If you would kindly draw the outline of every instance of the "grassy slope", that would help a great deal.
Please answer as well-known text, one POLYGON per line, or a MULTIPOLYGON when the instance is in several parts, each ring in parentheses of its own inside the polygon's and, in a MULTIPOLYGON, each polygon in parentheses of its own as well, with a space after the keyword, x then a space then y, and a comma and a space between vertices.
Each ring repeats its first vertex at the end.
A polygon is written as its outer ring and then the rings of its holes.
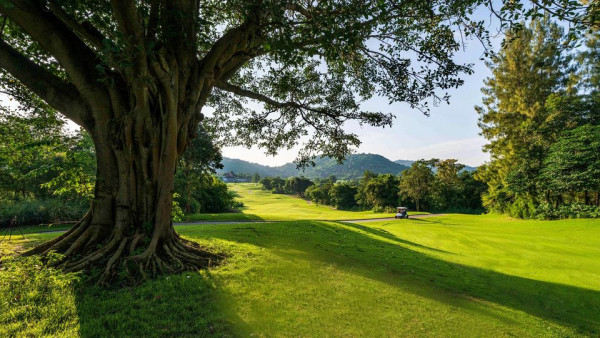
POLYGON ((258 184, 246 183, 239 183, 235 184, 229 184, 229 189, 236 192, 240 195, 239 199, 244 203, 245 207, 242 213, 208 214, 196 214, 187 216, 186 220, 190 221, 201 220, 217 221, 248 220, 329 220, 370 219, 374 218, 393 217, 395 214, 383 213, 375 213, 371 211, 348 211, 336 210, 328 206, 316 205, 299 198, 281 194, 273 194, 268 191, 262 190, 258 184))
MULTIPOLYGON (((11 333, 66 334, 78 332, 82 335, 215 335, 314 336, 564 336, 600 334, 600 220, 575 220, 548 222, 520 221, 501 216, 477 216, 451 215, 446 217, 351 224, 332 222, 299 221, 275 223, 183 226, 177 228, 184 236, 228 255, 226 264, 208 271, 161 278, 136 288, 111 291, 88 288, 64 293, 62 308, 73 313, 72 319, 43 332, 46 324, 34 316, 11 333)), ((0 336, 5 336, 16 321, 4 311, 0 311, 0 336)), ((56 234, 30 235, 30 239, 47 238, 56 234)), ((50 309, 36 315, 43 317, 52 314, 50 309)), ((2 306, 8 300, 0 299, 2 306)))

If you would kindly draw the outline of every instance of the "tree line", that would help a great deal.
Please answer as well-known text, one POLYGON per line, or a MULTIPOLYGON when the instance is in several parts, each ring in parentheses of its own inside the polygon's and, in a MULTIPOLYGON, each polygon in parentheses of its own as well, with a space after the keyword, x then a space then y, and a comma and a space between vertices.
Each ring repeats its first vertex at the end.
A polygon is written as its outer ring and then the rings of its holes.
POLYGON ((261 187, 274 193, 298 195, 318 204, 329 205, 339 209, 350 210, 372 210, 380 212, 393 212, 398 205, 406 206, 413 210, 468 212, 483 212, 481 196, 485 189, 485 184, 474 179, 474 173, 467 171, 454 159, 443 160, 432 159, 416 161, 409 169, 403 171, 400 175, 384 174, 377 174, 366 170, 360 179, 339 181, 332 175, 327 178, 313 180, 303 177, 292 177, 285 179, 278 177, 267 177, 260 180, 261 187))

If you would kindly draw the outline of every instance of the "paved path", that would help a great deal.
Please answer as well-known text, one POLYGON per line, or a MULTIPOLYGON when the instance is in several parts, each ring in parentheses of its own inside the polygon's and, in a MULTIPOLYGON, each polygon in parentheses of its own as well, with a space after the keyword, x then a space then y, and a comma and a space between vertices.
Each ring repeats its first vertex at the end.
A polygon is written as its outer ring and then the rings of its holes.
MULTIPOLYGON (((265 223, 286 222, 290 221, 285 221, 275 220, 271 221, 265 220, 243 220, 241 221, 201 221, 183 222, 173 224, 182 226, 189 225, 199 225, 222 224, 231 224, 254 223, 265 223)), ((346 220, 312 220, 315 221, 321 221, 344 222, 357 223, 382 221, 395 220, 395 217, 389 217, 387 218, 358 219, 346 220)), ((409 219, 412 218, 423 218, 444 216, 448 214, 420 214, 418 215, 409 215, 409 219)))
MULTIPOLYGON (((369 222, 384 221, 391 220, 395 220, 394 216, 389 218, 383 218, 365 219, 345 220, 341 221, 343 222, 358 223, 369 222)), ((409 219, 414 218, 424 218, 435 217, 444 216, 448 214, 420 214, 418 215, 409 215, 409 219)))
MULTIPOLYGON (((290 221, 271 220, 273 221, 263 220, 242 220, 240 221, 200 221, 184 222, 174 223, 175 226, 203 225, 230 224, 258 223, 269 223, 286 222, 290 221)), ((375 222, 379 221, 383 221, 396 220, 392 217, 387 218, 360 219, 344 220, 313 220, 316 221, 345 222, 354 223, 375 222)), ((412 218, 423 218, 443 216, 447 214, 422 214, 418 215, 409 215, 409 219, 412 218)), ((47 231, 40 231, 35 233, 60 233, 68 230, 49 230, 47 231)))

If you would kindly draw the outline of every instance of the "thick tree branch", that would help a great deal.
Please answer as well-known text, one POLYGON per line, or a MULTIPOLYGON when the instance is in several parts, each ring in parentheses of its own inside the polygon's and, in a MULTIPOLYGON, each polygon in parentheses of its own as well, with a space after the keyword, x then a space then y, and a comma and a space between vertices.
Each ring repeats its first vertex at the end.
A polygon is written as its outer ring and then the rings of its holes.
POLYGON ((35 40, 62 65, 81 94, 89 100, 98 99, 98 94, 105 95, 101 98, 106 99, 106 93, 98 82, 99 76, 96 69, 96 55, 88 46, 79 39, 75 33, 51 12, 44 10, 36 1, 14 1, 9 5, 0 5, 0 11, 24 30, 29 36, 35 40))
POLYGON ((74 86, 65 82, 53 74, 33 62, 19 53, 5 42, 0 39, 0 67, 12 75, 46 102, 52 107, 80 126, 85 127, 83 117, 85 110, 85 105, 74 86))
POLYGON ((309 111, 320 114, 326 115, 337 120, 341 117, 346 117, 343 113, 334 111, 326 108, 318 108, 292 101, 280 102, 259 93, 254 92, 226 82, 220 81, 215 84, 215 87, 220 89, 241 96, 260 101, 277 108, 290 108, 309 111))
POLYGON ((298 108, 302 107, 298 104, 293 102, 280 102, 272 99, 262 94, 251 91, 229 83, 221 81, 218 81, 214 86, 220 89, 241 96, 249 98, 263 102, 278 108, 294 107, 298 108))
POLYGON ((126 38, 125 42, 130 51, 129 54, 135 56, 135 63, 134 67, 137 75, 143 76, 147 74, 148 66, 146 56, 146 48, 144 38, 143 29, 141 25, 141 21, 137 13, 136 1, 131 0, 111 0, 111 4, 113 9, 113 14, 118 24, 119 30, 123 33, 126 38))
POLYGON ((302 6, 298 4, 293 2, 288 2, 285 7, 286 9, 300 14, 307 18, 311 18, 313 17, 311 13, 305 8, 302 6))
POLYGON ((95 49, 100 50, 104 48, 103 41, 106 38, 96 29, 91 24, 84 22, 85 23, 80 23, 64 11, 62 7, 54 2, 50 2, 49 7, 54 14, 66 25, 74 32, 78 35, 84 40, 95 48, 95 49))

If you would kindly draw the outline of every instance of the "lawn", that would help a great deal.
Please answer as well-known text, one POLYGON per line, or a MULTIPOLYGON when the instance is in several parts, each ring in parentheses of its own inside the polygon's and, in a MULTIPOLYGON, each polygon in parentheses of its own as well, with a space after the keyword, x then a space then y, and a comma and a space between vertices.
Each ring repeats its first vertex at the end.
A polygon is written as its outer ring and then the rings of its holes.
MULTIPOLYGON (((492 215, 449 215, 442 217, 377 222, 351 223, 315 221, 178 226, 177 230, 188 238, 229 256, 225 263, 210 270, 160 278, 137 287, 114 290, 56 284, 61 278, 58 272, 36 283, 31 274, 2 271, 0 282, 0 336, 20 335, 145 336, 211 335, 222 336, 578 336, 598 336, 600 332, 600 220, 525 221, 492 215), (14 276, 13 286, 22 277, 21 288, 10 288, 7 275, 14 276)), ((57 234, 41 234, 0 244, 5 252, 57 234)))
MULTIPOLYGON (((259 184, 249 183, 236 183, 234 184, 229 184, 228 188, 239 195, 238 199, 244 203, 244 207, 241 213, 207 214, 195 214, 186 216, 186 221, 222 221, 255 220, 285 221, 294 220, 339 220, 368 219, 389 217, 393 217, 395 213, 377 213, 370 211, 349 211, 337 210, 329 206, 317 205, 309 201, 289 195, 279 194, 274 194, 269 191, 262 190, 259 184)), ((418 214, 414 212, 411 214, 418 214)))

